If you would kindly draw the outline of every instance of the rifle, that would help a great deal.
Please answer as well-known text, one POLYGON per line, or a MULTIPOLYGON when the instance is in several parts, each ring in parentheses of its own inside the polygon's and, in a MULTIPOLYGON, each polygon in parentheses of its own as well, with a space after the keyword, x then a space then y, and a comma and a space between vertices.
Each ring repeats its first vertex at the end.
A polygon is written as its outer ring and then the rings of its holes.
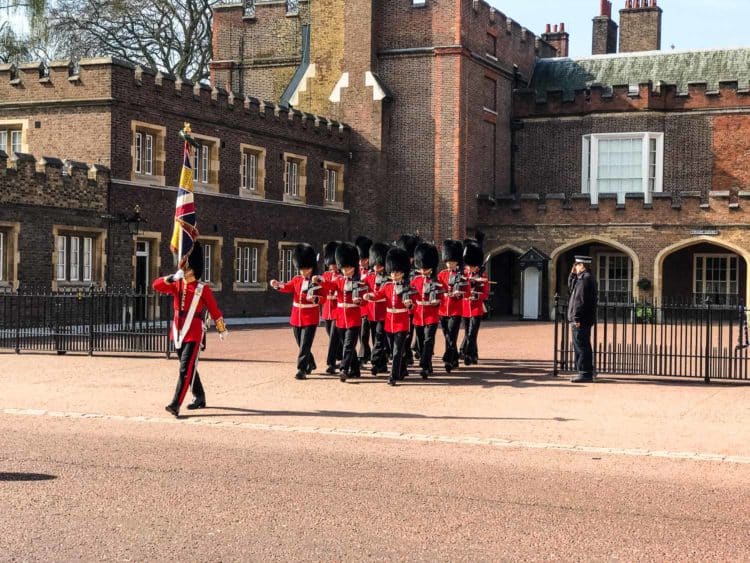
POLYGON ((367 287, 366 283, 359 280, 347 280, 344 287, 344 292, 351 292, 353 301, 356 299, 360 299, 360 292, 362 289, 367 287))
POLYGON ((318 285, 312 280, 306 280, 306 282, 303 282, 303 287, 304 289, 304 283, 308 283, 308 286, 306 290, 302 289, 306 295, 306 300, 311 303, 318 303, 318 296, 314 295, 317 290, 322 288, 322 286, 318 285))
POLYGON ((427 296, 427 300, 431 303, 438 301, 437 295, 445 293, 447 292, 439 286, 434 280, 427 278, 426 277, 422 287, 422 292, 423 300, 425 300, 425 296, 427 296))

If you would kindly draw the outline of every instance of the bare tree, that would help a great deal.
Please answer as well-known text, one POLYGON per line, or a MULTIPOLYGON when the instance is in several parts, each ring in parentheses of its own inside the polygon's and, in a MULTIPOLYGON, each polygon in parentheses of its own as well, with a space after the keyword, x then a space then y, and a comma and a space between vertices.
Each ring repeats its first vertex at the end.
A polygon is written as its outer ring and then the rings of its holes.
POLYGON ((33 50, 32 45, 43 32, 47 5, 47 0, 0 0, 0 62, 6 63, 20 61, 29 59, 33 50), (28 33, 20 33, 12 27, 9 16, 21 13, 25 16, 28 29, 28 33))
POLYGON ((49 37, 54 38, 56 53, 70 57, 102 55, 116 56, 131 62, 158 69, 195 81, 203 80, 209 76, 208 65, 211 58, 213 6, 220 0, 59 0, 48 12, 49 37))

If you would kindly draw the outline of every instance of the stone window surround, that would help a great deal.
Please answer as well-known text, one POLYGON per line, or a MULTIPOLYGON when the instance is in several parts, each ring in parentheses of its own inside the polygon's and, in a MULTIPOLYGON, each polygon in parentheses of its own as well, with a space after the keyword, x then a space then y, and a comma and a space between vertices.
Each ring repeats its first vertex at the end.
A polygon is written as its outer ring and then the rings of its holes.
POLYGON ((284 152, 283 155, 284 168, 283 175, 283 187, 284 185, 283 201, 288 203, 305 204, 306 200, 307 172, 307 166, 308 160, 306 156, 288 152, 284 152), (299 169, 298 190, 299 194, 297 197, 286 194, 287 178, 286 164, 292 160, 299 161, 299 169))
POLYGON ((4 248, 2 249, 3 271, 3 278, 0 282, 0 288, 6 288, 17 289, 19 285, 18 272, 18 268, 20 261, 20 254, 18 241, 21 228, 20 222, 6 222, 0 221, 0 230, 4 235, 4 248))
POLYGON ((106 287, 104 273, 107 266, 106 241, 108 230, 100 228, 53 224, 52 229, 52 256, 51 287, 53 292, 64 288, 87 287, 93 284, 98 287, 106 287), (93 237, 92 262, 92 282, 79 282, 59 281, 55 279, 58 262, 55 242, 58 236, 89 236, 93 237))
POLYGON ((137 182, 161 185, 166 185, 165 173, 166 157, 165 143, 167 127, 131 119, 131 180, 137 182), (146 133, 154 135, 153 160, 153 173, 150 175, 142 173, 136 173, 136 132, 146 133))
POLYGON ((222 279, 223 257, 223 237, 219 236, 210 236, 200 235, 198 240, 205 246, 206 242, 212 247, 211 264, 212 272, 214 280, 209 282, 211 289, 215 292, 222 292, 222 279))
MULTIPOLYGON (((336 170, 337 174, 336 199, 332 202, 324 200, 324 206, 339 209, 343 209, 344 205, 345 175, 345 165, 331 161, 324 161, 323 165, 324 171, 324 183, 325 181, 325 171, 330 169, 332 170, 336 170)), ((325 185, 324 187, 324 194, 325 192, 325 185)))
MULTIPOLYGON (((21 129, 21 153, 29 153, 28 140, 29 119, 0 119, 0 129, 10 128, 11 129, 21 129)), ((0 147, 0 150, 7 152, 5 147, 0 147)), ((12 160, 8 159, 8 165, 10 166, 12 160)), ((8 156, 12 156, 9 153, 8 156)))
MULTIPOLYGON (((197 177, 198 165, 197 161, 192 163, 194 172, 194 188, 198 191, 206 191, 219 192, 220 155, 220 138, 200 134, 193 132, 192 137, 198 142, 209 146, 209 177, 207 183, 201 182, 197 177)), ((193 150, 192 153, 194 160, 198 158, 197 151, 193 150)))
POLYGON ((264 292, 268 290, 267 284, 268 270, 268 240, 235 237, 233 243, 233 269, 232 274, 233 284, 232 288, 234 292, 264 292), (235 266, 234 261, 237 255, 237 248, 240 246, 255 246, 259 248, 258 267, 258 283, 239 283, 235 281, 235 266))
POLYGON ((240 196, 244 198, 254 198, 263 199, 265 195, 266 167, 266 160, 267 150, 259 146, 241 143, 240 146, 240 176, 242 176, 242 155, 246 153, 254 153, 257 157, 256 184, 256 189, 253 191, 240 186, 239 191, 240 196))
POLYGON ((149 264, 150 276, 153 280, 157 276, 161 268, 161 262, 160 245, 163 233, 155 231, 141 231, 136 235, 132 236, 133 243, 132 264, 132 274, 131 287, 135 289, 136 279, 136 270, 137 266, 136 247, 136 242, 146 242, 150 245, 149 252, 149 264))

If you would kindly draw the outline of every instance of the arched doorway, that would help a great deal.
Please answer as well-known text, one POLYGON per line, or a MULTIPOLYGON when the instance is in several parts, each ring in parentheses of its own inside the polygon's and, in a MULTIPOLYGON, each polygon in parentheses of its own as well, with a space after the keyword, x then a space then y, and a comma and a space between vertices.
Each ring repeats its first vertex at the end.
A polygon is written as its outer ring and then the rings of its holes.
POLYGON ((522 253, 520 249, 508 245, 494 250, 490 253, 492 257, 488 263, 488 276, 495 283, 492 287, 491 295, 489 300, 493 318, 519 317, 521 309, 521 276, 518 259, 522 253))
POLYGON ((629 248, 616 241, 599 237, 578 239, 559 248, 552 253, 550 267, 550 279, 551 305, 555 292, 564 298, 568 295, 568 278, 576 255, 584 255, 592 257, 592 270, 598 282, 600 303, 609 303, 618 304, 631 303, 638 298, 638 290, 635 283, 639 276, 640 266, 637 255, 629 248))
POLYGON ((702 237, 679 242, 664 249, 657 256, 655 266, 655 297, 662 302, 676 301, 688 304, 700 304, 708 300, 714 305, 725 306, 735 306, 741 301, 746 302, 748 293, 748 251, 722 241, 702 237))

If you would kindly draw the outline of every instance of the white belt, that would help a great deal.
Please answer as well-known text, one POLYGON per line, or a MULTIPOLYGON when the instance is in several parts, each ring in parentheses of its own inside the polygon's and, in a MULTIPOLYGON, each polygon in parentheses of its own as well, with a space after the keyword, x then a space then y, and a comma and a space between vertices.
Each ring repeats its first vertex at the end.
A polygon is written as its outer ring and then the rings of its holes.
POLYGON ((387 308, 387 313, 395 314, 398 313, 408 313, 408 309, 404 308, 403 309, 399 309, 387 308))
POLYGON ((430 306, 439 307, 439 302, 438 304, 434 304, 431 302, 417 301, 416 303, 417 305, 426 306, 430 306))
POLYGON ((337 306, 341 308, 360 308, 361 306, 361 304, 348 303, 339 303, 337 306))
POLYGON ((305 304, 301 303, 293 302, 293 306, 295 307, 302 308, 315 308, 319 306, 320 305, 312 303, 310 304, 305 304))
POLYGON ((369 302, 374 303, 382 303, 387 301, 384 297, 383 299, 376 300, 372 300, 369 302))

